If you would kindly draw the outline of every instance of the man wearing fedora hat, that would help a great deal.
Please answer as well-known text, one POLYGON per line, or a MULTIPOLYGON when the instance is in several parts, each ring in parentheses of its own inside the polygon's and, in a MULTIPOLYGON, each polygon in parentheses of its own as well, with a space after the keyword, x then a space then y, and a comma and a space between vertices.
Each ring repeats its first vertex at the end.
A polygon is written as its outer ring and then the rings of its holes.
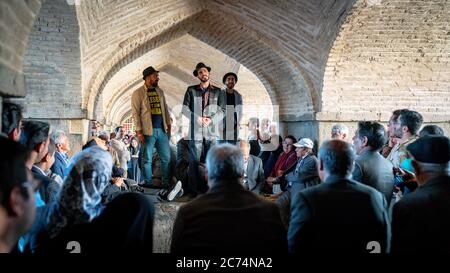
POLYGON ((238 78, 236 74, 232 72, 227 72, 223 77, 223 82, 226 86, 224 90, 222 91, 225 101, 226 108, 224 121, 222 125, 223 127, 221 131, 223 133, 222 142, 227 142, 232 144, 236 144, 239 134, 239 125, 241 121, 242 117, 242 96, 234 87, 238 80, 238 78))
POLYGON ((188 185, 185 196, 192 197, 196 196, 198 191, 203 192, 207 190, 207 185, 196 185, 201 181, 199 171, 199 164, 205 161, 206 155, 211 145, 211 140, 217 138, 219 134, 218 126, 222 123, 225 109, 225 104, 222 92, 219 88, 210 84, 210 74, 211 68, 201 62, 196 65, 193 75, 199 79, 200 84, 188 87, 183 100, 183 115, 187 117, 190 121, 189 140, 189 178, 188 185))
POLYGON ((169 188, 169 170, 170 152, 169 139, 171 131, 171 122, 169 112, 163 91, 158 86, 159 78, 158 71, 149 65, 143 72, 144 85, 133 93, 131 101, 132 115, 137 137, 142 145, 143 178, 144 182, 141 186, 152 188, 161 188, 152 184, 152 167, 153 149, 156 148, 161 161, 162 173, 162 187, 169 188))

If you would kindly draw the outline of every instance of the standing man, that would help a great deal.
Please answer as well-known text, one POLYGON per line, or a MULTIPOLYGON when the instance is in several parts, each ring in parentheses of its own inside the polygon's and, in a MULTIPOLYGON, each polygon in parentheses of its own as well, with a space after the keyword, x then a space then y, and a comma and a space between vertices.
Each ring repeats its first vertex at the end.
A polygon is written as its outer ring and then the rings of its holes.
POLYGON ((347 126, 343 124, 338 123, 333 126, 331 130, 331 139, 337 139, 345 141, 348 141, 349 130, 347 126))
POLYGON ((132 114, 137 137, 142 145, 142 149, 140 154, 143 158, 143 177, 144 181, 142 186, 153 188, 160 188, 152 184, 152 159, 155 146, 160 157, 162 168, 162 187, 169 188, 169 168, 170 154, 169 139, 171 131, 171 122, 169 112, 163 92, 158 86, 159 78, 159 71, 155 70, 151 65, 143 71, 144 85, 133 93, 131 102, 132 114))
POLYGON ((377 122, 367 121, 360 121, 357 125, 357 129, 353 138, 353 144, 357 155, 355 160, 355 164, 353 174, 353 179, 364 184, 374 188, 384 194, 388 205, 389 205, 392 198, 394 185, 394 177, 392 169, 393 167, 392 163, 383 157, 379 152, 387 140, 387 134, 383 126, 377 122))
POLYGON ((200 80, 200 84, 188 87, 183 100, 183 113, 190 121, 189 140, 190 138, 189 149, 189 178, 188 187, 186 191, 185 199, 191 199, 197 195, 197 191, 206 192, 207 188, 207 184, 196 185, 201 181, 199 171, 199 164, 205 162, 206 155, 211 145, 211 140, 219 134, 218 125, 223 122, 223 114, 225 110, 225 104, 222 92, 219 88, 210 84, 210 74, 211 68, 201 62, 196 65, 196 67, 192 74, 200 80))
POLYGON ((2 133, 10 139, 17 142, 19 142, 22 129, 22 118, 23 120, 22 111, 22 107, 14 103, 8 102, 3 102, 2 111, 2 120, 1 118, 2 125, 1 130, 2 128, 2 133))
POLYGON ((389 138, 388 142, 384 145, 381 151, 381 154, 386 158, 388 157, 393 147, 395 146, 399 139, 395 136, 394 131, 395 128, 399 123, 398 119, 401 113, 408 111, 410 111, 407 109, 400 109, 393 111, 393 112, 391 116, 387 125, 387 133, 389 138))
POLYGON ((70 150, 70 145, 68 137, 63 130, 59 130, 50 135, 56 148, 55 161, 51 168, 52 173, 59 175, 63 180, 67 176, 67 172, 66 168, 68 167, 69 162, 69 158, 68 153, 70 150))
POLYGON ((241 122, 242 116, 242 96, 234 87, 238 80, 238 78, 236 74, 232 72, 227 72, 223 78, 223 83, 227 86, 223 91, 223 95, 225 100, 226 108, 224 121, 223 126, 223 142, 227 142, 231 144, 236 144, 239 134, 239 126, 241 122))
POLYGON ((30 229, 36 216, 35 196, 34 192, 38 185, 36 181, 32 179, 32 175, 27 169, 25 163, 30 152, 23 146, 13 140, 0 137, 0 148, 2 152, 2 156, 0 159, 0 247, 0 253, 8 253, 13 249, 20 237, 30 229))
POLYGON ((119 126, 115 128, 115 138, 110 140, 110 146, 116 151, 120 164, 120 168, 124 169, 123 170, 127 170, 127 164, 131 159, 130 151, 128 149, 126 145, 123 141, 124 134, 125 132, 122 126, 119 126))
POLYGON ((393 126, 393 131, 394 137, 399 139, 396 145, 392 149, 387 159, 392 162, 395 168, 399 168, 402 163, 408 156, 407 152, 406 147, 418 139, 417 135, 421 126, 423 122, 423 118, 421 114, 415 111, 410 110, 406 110, 401 112, 398 118, 398 122, 393 126))

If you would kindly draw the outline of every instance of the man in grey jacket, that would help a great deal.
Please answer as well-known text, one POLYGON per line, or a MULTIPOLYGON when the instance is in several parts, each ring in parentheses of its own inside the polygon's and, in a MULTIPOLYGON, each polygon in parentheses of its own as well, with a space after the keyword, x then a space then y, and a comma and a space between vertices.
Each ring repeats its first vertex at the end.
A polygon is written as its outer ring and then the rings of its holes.
POLYGON ((387 134, 383 126, 377 122, 365 121, 360 121, 356 132, 353 141, 357 156, 355 160, 355 167, 353 173, 353 179, 364 184, 372 187, 384 194, 388 205, 393 195, 394 179, 392 163, 383 157, 379 152, 383 146, 387 141, 387 134))
POLYGON ((305 253, 309 255, 315 255, 345 253, 368 253, 373 250, 384 253, 388 248, 388 243, 390 239, 390 225, 386 211, 386 203, 382 194, 374 189, 351 179, 355 158, 353 146, 341 140, 333 140, 322 143, 319 153, 319 175, 324 183, 298 192, 292 197, 291 216, 288 233, 289 252, 294 253, 305 253))
POLYGON ((183 115, 187 117, 190 121, 189 140, 189 177, 188 186, 185 192, 184 199, 191 199, 196 196, 198 192, 206 192, 207 188, 206 184, 200 182, 199 164, 205 162, 206 155, 212 143, 212 140, 217 139, 220 134, 219 129, 219 125, 223 122, 223 118, 225 110, 225 105, 223 96, 221 90, 217 87, 210 84, 210 74, 211 68, 202 63, 198 63, 192 74, 200 80, 199 85, 189 86, 186 91, 183 102, 183 115))
MULTIPOLYGON (((297 193, 306 188, 314 186, 320 183, 320 179, 318 171, 318 161, 316 157, 312 152, 314 145, 313 141, 308 138, 303 138, 295 144, 298 161, 294 170, 291 171, 287 170, 285 175, 281 177, 287 184, 286 191, 282 193, 280 197, 276 200, 276 204, 280 207, 283 222, 287 227, 289 223, 291 199, 297 193)), ((278 177, 274 183, 280 182, 278 177)))
POLYGON ((256 194, 260 194, 265 179, 262 160, 256 156, 250 155, 250 142, 242 140, 238 143, 240 144, 240 148, 243 154, 244 162, 244 176, 243 180, 244 188, 256 194))

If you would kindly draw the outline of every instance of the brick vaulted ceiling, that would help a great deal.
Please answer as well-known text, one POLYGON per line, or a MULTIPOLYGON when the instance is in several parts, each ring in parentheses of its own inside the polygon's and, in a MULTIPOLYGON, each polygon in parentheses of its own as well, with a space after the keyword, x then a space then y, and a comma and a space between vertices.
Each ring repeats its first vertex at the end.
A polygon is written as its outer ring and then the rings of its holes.
MULTIPOLYGON (((233 69, 233 60, 249 69, 262 83, 270 96, 272 103, 280 105, 281 120, 296 120, 313 118, 315 112, 320 111, 320 95, 322 88, 323 76, 329 51, 347 11, 351 8, 354 1, 324 1, 297 0, 293 1, 261 0, 248 0, 244 1, 228 0, 198 1, 190 0, 150 1, 136 0, 130 1, 103 0, 101 1, 83 1, 77 8, 77 14, 80 27, 80 36, 83 98, 82 107, 88 109, 88 116, 92 117, 100 101, 111 98, 106 88, 115 75, 131 63, 138 62, 140 58, 153 51, 162 49, 174 41, 188 35, 219 50, 230 57, 229 63, 217 62, 210 58, 211 66, 218 71, 221 65, 233 69)), ((155 66, 164 67, 170 71, 179 70, 191 73, 192 67, 179 65, 176 57, 168 59, 159 57, 148 62, 155 60, 155 66)), ((191 66, 198 61, 209 60, 201 51, 187 56, 178 56, 181 64, 186 57, 191 66)), ((140 71, 135 71, 123 85, 126 89, 138 80, 140 71)), ((220 81, 220 76, 216 75, 216 81, 220 81)))

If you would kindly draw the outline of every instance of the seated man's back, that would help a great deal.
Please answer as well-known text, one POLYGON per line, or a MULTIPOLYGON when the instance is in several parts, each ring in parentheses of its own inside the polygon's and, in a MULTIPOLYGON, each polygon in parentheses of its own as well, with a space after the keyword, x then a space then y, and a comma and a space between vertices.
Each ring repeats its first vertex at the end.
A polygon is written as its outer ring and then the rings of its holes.
POLYGON ((278 209, 275 205, 262 199, 254 194, 245 190, 241 185, 237 184, 213 188, 206 194, 181 207, 176 218, 173 232, 171 248, 171 253, 200 253, 204 254, 225 253, 233 254, 240 253, 283 253, 287 251, 286 231, 282 223, 278 209))
POLYGON ((381 247, 381 251, 385 252, 387 244, 388 221, 386 211, 386 202, 382 194, 374 189, 358 182, 340 178, 333 180, 329 178, 326 182, 298 193, 294 198, 291 208, 291 218, 288 235, 290 252, 318 252, 342 250, 349 252, 362 252, 368 253, 367 244, 372 241, 378 242, 381 247))
POLYGON ((333 140, 322 143, 319 153, 319 175, 323 183, 296 193, 291 204, 291 217, 289 225, 288 236, 289 252, 294 253, 318 253, 322 254, 349 253, 370 253, 373 244, 378 252, 386 252, 388 247, 390 228, 386 210, 387 204, 383 195, 373 188, 350 179, 354 164, 355 152, 352 145, 340 140, 333 140))

